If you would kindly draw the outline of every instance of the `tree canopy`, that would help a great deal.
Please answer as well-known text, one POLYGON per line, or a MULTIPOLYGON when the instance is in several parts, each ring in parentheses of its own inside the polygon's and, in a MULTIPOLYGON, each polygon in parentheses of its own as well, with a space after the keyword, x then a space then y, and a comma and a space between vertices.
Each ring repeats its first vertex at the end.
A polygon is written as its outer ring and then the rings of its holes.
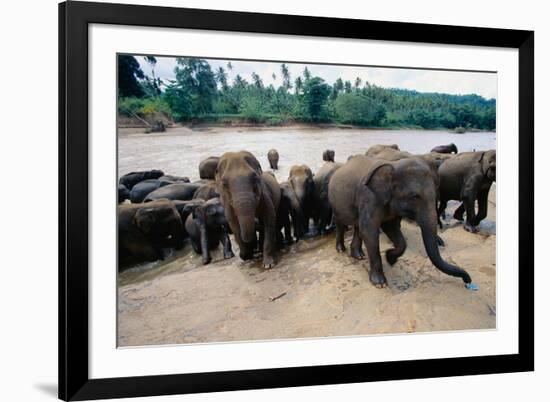
POLYGON ((439 93, 422 93, 412 90, 379 87, 359 77, 351 81, 338 78, 331 85, 322 78, 313 74, 306 66, 300 76, 292 77, 286 63, 280 66, 281 86, 275 87, 277 76, 274 72, 266 82, 255 71, 246 77, 236 74, 230 82, 229 74, 234 68, 230 62, 213 70, 207 59, 176 57, 175 80, 166 82, 155 76, 156 57, 145 58, 151 67, 152 77, 145 75, 134 56, 120 55, 118 64, 119 92, 119 113, 128 115, 135 114, 141 115, 161 113, 176 121, 185 122, 196 118, 214 121, 221 119, 242 119, 257 123, 279 124, 285 121, 332 122, 374 127, 418 127, 428 129, 453 129, 459 127, 467 129, 495 130, 496 125, 496 101, 473 94, 467 95, 455 95, 439 93))

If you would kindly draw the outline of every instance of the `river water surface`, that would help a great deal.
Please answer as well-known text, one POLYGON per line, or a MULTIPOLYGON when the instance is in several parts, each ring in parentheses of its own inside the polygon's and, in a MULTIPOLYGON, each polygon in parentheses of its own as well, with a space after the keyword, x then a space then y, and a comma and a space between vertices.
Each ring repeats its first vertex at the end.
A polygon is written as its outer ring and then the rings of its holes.
POLYGON ((256 156, 265 170, 269 168, 267 153, 272 148, 277 149, 280 155, 279 170, 274 172, 280 181, 285 180, 292 165, 299 164, 307 164, 315 173, 322 164, 322 152, 327 149, 335 150, 335 161, 345 162, 349 155, 363 153, 373 144, 398 144, 401 149, 414 153, 427 153, 436 145, 455 143, 460 151, 484 150, 496 148, 496 132, 482 132, 459 134, 442 131, 410 130, 380 130, 325 128, 297 128, 279 127, 277 128, 210 128, 195 130, 184 128, 169 129, 166 133, 155 134, 131 133, 122 129, 118 139, 119 158, 118 163, 118 175, 138 170, 161 169, 167 174, 189 176, 191 180, 198 179, 198 166, 201 160, 209 156, 219 156, 228 151, 248 150, 256 156))

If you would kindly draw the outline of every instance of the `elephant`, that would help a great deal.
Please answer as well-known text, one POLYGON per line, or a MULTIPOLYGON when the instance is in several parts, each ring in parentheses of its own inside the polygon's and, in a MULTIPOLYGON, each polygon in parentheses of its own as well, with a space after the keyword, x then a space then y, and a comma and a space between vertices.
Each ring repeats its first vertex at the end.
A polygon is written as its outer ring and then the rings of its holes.
POLYGON ((130 193, 126 186, 119 184, 118 187, 118 203, 121 203, 130 198, 130 193))
POLYGON ((185 223, 185 229, 190 238, 191 244, 195 252, 202 255, 202 261, 203 265, 209 264, 211 261, 210 251, 218 247, 220 241, 223 246, 224 258, 227 259, 234 257, 230 239, 228 233, 228 224, 225 216, 224 209, 219 198, 214 198, 207 201, 201 200, 191 207, 192 211, 187 217, 185 223))
POLYGON ((344 232, 347 226, 353 226, 354 232, 351 247, 351 255, 356 258, 365 258, 361 246, 363 241, 366 246, 370 265, 369 279, 378 289, 388 285, 383 271, 379 247, 379 234, 381 229, 395 246, 386 252, 386 260, 392 266, 406 249, 406 242, 400 228, 402 217, 414 220, 420 227, 425 248, 428 256, 434 266, 446 274, 462 278, 466 284, 471 284, 471 277, 466 271, 443 260, 439 252, 437 241, 436 187, 433 178, 433 173, 426 163, 418 158, 405 158, 394 162, 381 160, 365 156, 356 156, 335 172, 329 184, 329 201, 333 209, 336 226, 336 248, 339 253, 345 251, 344 232))
POLYGON ((465 210, 467 215, 464 229, 474 233, 478 231, 476 227, 487 215, 488 194, 492 184, 496 179, 496 150, 489 151, 463 152, 443 162, 439 168, 440 186, 440 202, 437 215, 443 216, 448 200, 459 200, 464 203, 454 212, 454 218, 463 222, 463 217, 465 210), (475 203, 476 199, 478 204, 478 212, 475 214, 475 203))
POLYGON ((162 248, 171 247, 178 249, 183 248, 184 232, 183 224, 177 209, 170 200, 159 200, 145 204, 123 204, 118 206, 118 225, 119 271, 129 262, 146 261, 152 261, 163 259, 162 248))
POLYGON ((324 151, 322 157, 323 161, 335 162, 335 151, 333 150, 328 149, 324 151))
POLYGON ((306 165, 295 165, 291 167, 289 174, 288 181, 294 191, 299 203, 300 210, 299 212, 303 219, 302 227, 305 233, 309 232, 309 226, 310 218, 312 215, 314 207, 314 197, 315 187, 312 170, 306 165))
POLYGON ((263 266, 268 269, 275 266, 277 216, 281 195, 280 187, 274 177, 262 172, 260 164, 253 154, 247 151, 226 152, 219 161, 216 173, 216 182, 225 211, 226 218, 240 248, 240 259, 249 260, 253 258, 253 253, 257 242, 256 233, 256 217, 262 229, 260 235, 263 251, 263 266))
POLYGON ((202 199, 192 199, 190 200, 184 200, 186 201, 178 200, 172 200, 171 202, 173 203, 177 210, 184 226, 184 237, 189 236, 185 230, 185 223, 187 218, 192 212, 195 207, 204 203, 205 201, 202 199))
POLYGON ((200 179, 204 179, 215 180, 215 174, 216 170, 220 157, 216 156, 210 156, 200 162, 199 167, 199 173, 200 179))
POLYGON ((119 184, 125 185, 128 190, 131 191, 134 185, 142 181, 149 179, 157 179, 165 174, 160 170, 151 170, 149 171, 145 171, 133 172, 123 175, 119 180, 119 184))
POLYGON ((381 144, 377 144, 372 146, 367 150, 366 155, 369 156, 373 156, 384 150, 388 149, 392 149, 397 151, 401 151, 398 145, 397 144, 385 145, 381 144))
POLYGON ((165 198, 171 200, 188 200, 192 199, 194 194, 201 186, 200 184, 190 183, 173 183, 159 188, 155 190, 150 193, 144 198, 144 202, 148 202, 154 200, 161 199, 165 198))
POLYGON ((287 244, 293 243, 294 240, 291 233, 291 225, 293 230, 296 241, 304 236, 304 230, 303 226, 304 220, 302 214, 302 209, 298 198, 291 184, 287 181, 280 184, 281 192, 281 198, 277 215, 278 228, 277 233, 279 236, 281 229, 284 229, 284 239, 287 244))
POLYGON ((458 150, 455 144, 453 143, 446 145, 442 145, 434 147, 430 152, 433 152, 445 154, 450 154, 455 153, 453 154, 458 154, 458 150))
POLYGON ((174 183, 168 180, 154 179, 148 179, 138 183, 134 186, 130 192, 130 201, 133 203, 139 203, 143 202, 146 196, 151 193, 157 189, 174 183))
POLYGON ((215 182, 211 182, 203 185, 194 193, 193 198, 194 199, 195 199, 199 198, 204 200, 207 201, 214 198, 220 197, 220 195, 217 189, 216 183, 215 182))
POLYGON ((276 149, 270 149, 267 155, 269 163, 271 169, 276 170, 278 170, 279 153, 278 152, 276 149))
POLYGON ((315 222, 319 234, 325 234, 331 229, 326 226, 332 224, 332 210, 329 203, 328 196, 328 188, 332 175, 343 165, 340 163, 330 162, 326 162, 313 177, 314 184, 312 216, 315 222))
POLYGON ((160 177, 159 180, 170 181, 174 183, 189 183, 190 181, 189 177, 185 176, 184 176, 164 175, 160 177))

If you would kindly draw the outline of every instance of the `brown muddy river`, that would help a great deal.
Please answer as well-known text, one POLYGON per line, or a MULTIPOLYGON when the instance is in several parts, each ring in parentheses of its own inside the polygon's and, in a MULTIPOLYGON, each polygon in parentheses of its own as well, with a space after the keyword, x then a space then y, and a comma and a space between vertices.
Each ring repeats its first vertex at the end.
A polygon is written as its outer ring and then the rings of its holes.
POLYGON ((118 175, 137 170, 160 169, 168 174, 188 176, 193 180, 198 179, 198 166, 201 160, 209 156, 217 156, 229 151, 247 150, 253 153, 261 163, 264 170, 268 170, 267 152, 272 148, 277 149, 280 155, 279 170, 274 172, 279 181, 286 180, 291 166, 297 164, 306 164, 315 172, 322 164, 322 152, 327 149, 335 149, 335 161, 344 163, 350 155, 364 152, 373 144, 398 144, 401 149, 414 153, 427 153, 436 145, 455 143, 460 151, 495 149, 496 145, 496 132, 485 132, 458 134, 442 131, 398 130, 375 130, 328 128, 282 128, 215 128, 192 130, 186 128, 170 129, 165 133, 157 134, 139 134, 134 130, 121 130, 118 142, 119 148, 118 175))
MULTIPOLYGON (((213 251, 211 264, 204 266, 188 244, 183 250, 171 254, 163 261, 138 265, 118 276, 118 346, 127 346, 353 335, 495 328, 496 324, 496 234, 496 185, 493 185, 489 196, 488 217, 481 223, 478 235, 466 232, 460 223, 450 217, 457 204, 450 201, 447 211, 448 217, 440 234, 447 244, 441 251, 443 258, 466 269, 479 287, 478 291, 467 291, 461 281, 443 274, 433 267, 426 255, 418 228, 414 223, 404 222, 402 229, 409 248, 392 268, 383 260, 388 288, 375 289, 368 280, 368 260, 358 261, 345 254, 336 254, 334 234, 307 239, 280 251, 277 265, 272 270, 263 270, 260 258, 245 262, 236 257, 225 261, 220 250, 213 251)), ((264 168, 268 171, 267 151, 275 147, 280 155, 279 170, 274 172, 279 181, 286 180, 291 165, 306 163, 315 172, 322 164, 322 152, 328 148, 336 150, 336 161, 345 162, 349 155, 365 152, 370 145, 397 143, 401 149, 414 153, 425 153, 437 145, 455 143, 460 151, 496 149, 496 132, 456 134, 442 131, 284 128, 214 128, 195 130, 184 128, 172 129, 162 134, 142 134, 130 129, 119 132, 119 175, 135 170, 162 169, 165 173, 198 179, 198 163, 206 157, 244 149, 254 153, 264 168)), ((391 247, 385 236, 381 236, 381 252, 391 247)), ((234 252, 238 256, 237 246, 233 241, 234 252)), ((347 232, 347 246, 351 234, 347 232)))

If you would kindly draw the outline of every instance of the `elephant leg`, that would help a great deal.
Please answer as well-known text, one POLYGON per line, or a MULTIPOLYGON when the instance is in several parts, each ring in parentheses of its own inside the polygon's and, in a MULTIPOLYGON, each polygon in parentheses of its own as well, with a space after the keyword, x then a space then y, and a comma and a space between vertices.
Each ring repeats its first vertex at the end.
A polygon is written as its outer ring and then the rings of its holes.
POLYGON ((370 281, 378 288, 383 288, 387 286, 387 281, 383 272, 382 260, 381 259, 379 247, 379 238, 380 224, 378 219, 372 219, 375 217, 370 217, 365 219, 361 219, 359 223, 360 234, 362 239, 366 246, 370 265, 369 276, 370 281))
POLYGON ((223 247, 224 258, 227 259, 234 257, 234 254, 232 250, 232 246, 231 241, 228 234, 228 228, 224 225, 222 225, 222 229, 221 240, 223 247))
POLYGON ((462 200, 465 206, 466 212, 467 219, 466 217, 466 222, 464 225, 464 229, 469 232, 474 233, 478 231, 475 227, 475 199, 472 195, 468 195, 462 200))
POLYGON ((202 254, 200 243, 201 242, 197 242, 195 239, 191 238, 191 244, 193 249, 195 253, 200 254, 202 254))
POLYGON ((351 244, 350 253, 351 257, 355 258, 360 260, 365 258, 365 254, 363 253, 362 246, 362 240, 360 235, 358 226, 355 226, 352 240, 351 244))
POLYGON ((345 252, 346 248, 345 249, 344 239, 344 235, 346 228, 346 226, 337 222, 336 223, 336 248, 337 252, 342 253, 340 252, 345 252))
POLYGON ((386 251, 386 259, 389 264, 393 266, 396 262, 399 257, 405 252, 406 248, 406 241, 401 230, 401 218, 386 222, 381 225, 382 229, 392 242, 395 247, 386 251))
MULTIPOLYGON (((448 200, 444 199, 441 199, 439 202, 438 215, 441 219, 445 219, 446 217, 445 211, 446 209, 448 200)), ((440 227, 442 226, 441 223, 440 219, 439 221, 440 227)))
POLYGON ((487 215, 488 201, 488 197, 489 189, 485 190, 481 190, 478 195, 477 199, 478 205, 478 212, 475 218, 475 222, 474 222, 476 226, 484 219, 485 219, 487 215))
POLYGON ((291 230, 291 224, 289 218, 287 214, 284 224, 284 237, 287 244, 292 244, 293 242, 293 240, 291 230))
POLYGON ((202 254, 202 259, 203 265, 208 265, 211 261, 211 257, 210 253, 208 235, 206 225, 202 224, 200 227, 201 244, 202 254))
POLYGON ((453 215, 453 218, 457 220, 462 221, 464 220, 464 216, 465 208, 464 203, 461 203, 461 204, 455 211, 453 215))
POLYGON ((275 266, 276 262, 275 261, 276 239, 275 233, 276 231, 276 212, 271 199, 265 196, 263 198, 263 224, 264 228, 263 243, 263 265, 265 269, 269 269, 275 266))

